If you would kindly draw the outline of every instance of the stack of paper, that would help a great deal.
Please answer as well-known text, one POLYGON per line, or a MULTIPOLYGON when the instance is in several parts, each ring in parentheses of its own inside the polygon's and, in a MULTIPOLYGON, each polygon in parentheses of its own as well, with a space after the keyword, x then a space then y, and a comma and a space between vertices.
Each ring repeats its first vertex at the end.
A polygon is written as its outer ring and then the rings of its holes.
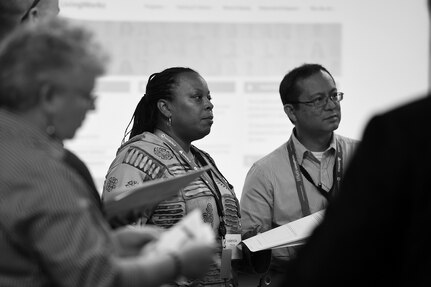
POLYGON ((323 218, 324 214, 324 210, 322 210, 302 218, 288 223, 255 236, 242 241, 252 252, 268 249, 272 249, 285 247, 289 247, 304 244, 306 239, 308 238, 314 229, 320 222, 323 218))

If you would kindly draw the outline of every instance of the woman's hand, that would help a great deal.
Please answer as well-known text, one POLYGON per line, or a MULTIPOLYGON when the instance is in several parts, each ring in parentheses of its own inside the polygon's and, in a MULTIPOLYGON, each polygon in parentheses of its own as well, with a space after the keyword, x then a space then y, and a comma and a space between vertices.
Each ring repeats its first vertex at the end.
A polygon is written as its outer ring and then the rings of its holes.
POLYGON ((211 264, 214 263, 214 259, 216 254, 216 246, 211 244, 197 242, 199 241, 190 241, 186 244, 176 253, 180 262, 180 266, 179 267, 181 275, 190 279, 198 278, 202 276, 208 271, 211 264))
POLYGON ((144 246, 150 242, 158 239, 163 231, 159 228, 151 226, 147 226, 136 228, 128 226, 112 230, 111 234, 114 240, 118 256, 123 257, 131 256, 135 256, 139 254, 144 246))

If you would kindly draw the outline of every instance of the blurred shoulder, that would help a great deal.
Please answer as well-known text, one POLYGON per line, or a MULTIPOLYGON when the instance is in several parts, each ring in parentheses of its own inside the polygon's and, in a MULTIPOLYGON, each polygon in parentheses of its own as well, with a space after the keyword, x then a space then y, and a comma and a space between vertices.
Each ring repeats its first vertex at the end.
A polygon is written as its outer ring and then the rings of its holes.
POLYGON ((344 136, 338 134, 334 134, 335 137, 337 142, 339 142, 343 148, 354 149, 359 145, 360 141, 360 140, 355 139, 344 136))
POLYGON ((373 141, 379 141, 384 142, 392 147, 407 148, 412 152, 414 150, 419 151, 430 150, 431 133, 427 132, 429 131, 428 125, 431 120, 431 98, 428 94, 428 96, 415 100, 375 116, 368 123, 362 140, 373 141))
POLYGON ((427 95, 426 97, 423 97, 395 108, 380 115, 380 117, 392 120, 414 120, 429 119, 431 116, 431 95, 427 95))
POLYGON ((378 127, 382 132, 387 131, 389 132, 394 131, 402 132, 404 136, 409 136, 418 133, 425 133, 426 124, 430 122, 431 116, 431 98, 430 95, 427 96, 399 106, 388 111, 375 116, 371 119, 368 125, 370 127, 378 127))

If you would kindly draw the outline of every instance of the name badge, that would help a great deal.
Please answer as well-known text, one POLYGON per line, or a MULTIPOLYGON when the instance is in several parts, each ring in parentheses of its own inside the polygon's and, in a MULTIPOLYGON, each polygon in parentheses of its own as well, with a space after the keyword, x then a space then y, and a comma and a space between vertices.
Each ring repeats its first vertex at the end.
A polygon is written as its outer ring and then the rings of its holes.
POLYGON ((224 249, 228 249, 232 250, 232 259, 242 259, 242 251, 239 244, 242 240, 241 239, 241 234, 226 234, 225 236, 225 240, 224 249))

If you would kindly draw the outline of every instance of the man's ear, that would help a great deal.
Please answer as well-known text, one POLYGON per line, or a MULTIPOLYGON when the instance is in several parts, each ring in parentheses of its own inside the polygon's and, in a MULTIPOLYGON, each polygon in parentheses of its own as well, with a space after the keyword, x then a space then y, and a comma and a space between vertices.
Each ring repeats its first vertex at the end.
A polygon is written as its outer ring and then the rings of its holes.
POLYGON ((157 107, 162 115, 167 118, 170 118, 171 116, 171 108, 170 103, 169 101, 164 99, 160 99, 157 103, 157 107))
POLYGON ((295 123, 296 121, 296 111, 293 105, 291 104, 285 104, 284 106, 284 110, 286 114, 289 118, 292 123, 295 123))

